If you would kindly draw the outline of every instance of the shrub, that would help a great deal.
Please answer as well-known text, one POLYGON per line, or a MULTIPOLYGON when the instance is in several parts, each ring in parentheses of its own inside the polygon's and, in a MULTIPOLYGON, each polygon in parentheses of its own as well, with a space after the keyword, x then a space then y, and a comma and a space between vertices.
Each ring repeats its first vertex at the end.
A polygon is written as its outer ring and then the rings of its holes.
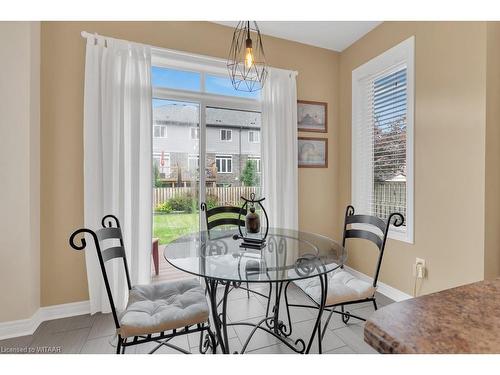
POLYGON ((211 209, 215 207, 219 206, 218 196, 216 195, 207 195, 206 198, 207 209, 211 209))
POLYGON ((170 213, 172 212, 172 208, 169 202, 170 201, 165 201, 164 203, 157 205, 156 209, 156 212, 166 213, 170 213))
POLYGON ((178 211, 182 212, 191 213, 194 211, 195 207, 194 208, 195 203, 192 197, 190 196, 177 196, 179 197, 174 197, 169 199, 167 202, 170 206, 172 211, 178 211))

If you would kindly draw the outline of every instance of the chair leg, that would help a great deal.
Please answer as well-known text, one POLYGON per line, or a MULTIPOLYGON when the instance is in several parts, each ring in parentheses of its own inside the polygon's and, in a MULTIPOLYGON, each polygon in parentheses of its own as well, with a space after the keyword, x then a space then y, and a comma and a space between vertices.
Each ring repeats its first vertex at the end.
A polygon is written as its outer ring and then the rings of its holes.
POLYGON ((116 350, 116 354, 121 354, 121 338, 119 334, 118 337, 118 338, 116 350))
POLYGON ((378 309, 377 304, 375 298, 373 301, 374 310, 377 310, 378 309))
POLYGON ((350 317, 349 315, 345 315, 350 313, 344 309, 344 305, 341 305, 342 319, 343 323, 347 325, 348 321, 349 321, 350 317))
POLYGON ((246 293, 247 291, 247 298, 251 297, 250 296, 249 291, 249 284, 250 283, 246 282, 247 289, 246 293))
POLYGON ((335 310, 334 306, 331 310, 329 315, 324 325, 324 328, 322 334, 322 340, 324 336, 327 329, 329 323, 334 312, 334 308, 335 310))

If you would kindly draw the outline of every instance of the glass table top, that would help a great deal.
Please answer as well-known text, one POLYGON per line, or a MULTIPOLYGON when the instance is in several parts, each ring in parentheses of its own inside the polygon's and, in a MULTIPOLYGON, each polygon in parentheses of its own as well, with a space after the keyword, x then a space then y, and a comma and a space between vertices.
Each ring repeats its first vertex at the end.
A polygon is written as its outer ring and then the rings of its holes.
POLYGON ((181 237, 166 246, 164 252, 165 259, 174 267, 191 274, 203 277, 227 281, 242 282, 262 282, 283 281, 303 279, 320 275, 335 270, 343 264, 346 258, 346 252, 342 246, 328 237, 316 234, 285 229, 275 228, 269 228, 265 248, 259 249, 243 248, 239 246, 244 240, 232 238, 237 233, 237 229, 229 230, 222 230, 202 231, 181 237))

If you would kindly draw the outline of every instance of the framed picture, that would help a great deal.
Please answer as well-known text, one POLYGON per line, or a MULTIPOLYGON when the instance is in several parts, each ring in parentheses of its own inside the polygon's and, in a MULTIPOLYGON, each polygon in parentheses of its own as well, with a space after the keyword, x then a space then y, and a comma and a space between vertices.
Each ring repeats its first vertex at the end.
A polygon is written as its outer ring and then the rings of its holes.
POLYGON ((328 138, 320 138, 298 137, 298 167, 305 168, 324 168, 328 167, 328 138))
POLYGON ((297 111, 298 131, 314 132, 327 133, 327 103, 322 102, 318 102, 298 100, 297 105, 297 111))

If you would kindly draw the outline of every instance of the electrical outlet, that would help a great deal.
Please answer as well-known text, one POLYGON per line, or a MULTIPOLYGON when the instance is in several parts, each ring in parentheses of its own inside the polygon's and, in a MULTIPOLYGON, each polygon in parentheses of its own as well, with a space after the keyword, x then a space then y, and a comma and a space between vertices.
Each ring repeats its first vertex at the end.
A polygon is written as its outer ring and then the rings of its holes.
POLYGON ((414 263, 413 270, 413 276, 418 278, 421 279, 425 278, 426 274, 426 264, 425 260, 420 258, 416 258, 415 265, 414 263))

